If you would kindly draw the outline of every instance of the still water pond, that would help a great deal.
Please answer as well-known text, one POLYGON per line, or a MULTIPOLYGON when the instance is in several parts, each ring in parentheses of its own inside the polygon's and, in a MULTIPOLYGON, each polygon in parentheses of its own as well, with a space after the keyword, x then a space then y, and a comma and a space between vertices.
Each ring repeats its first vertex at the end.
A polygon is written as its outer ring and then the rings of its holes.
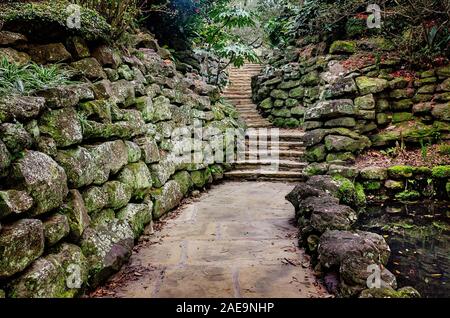
POLYGON ((364 215, 361 215, 358 226, 361 229, 378 233, 384 236, 391 249, 391 256, 387 268, 396 275, 399 287, 412 286, 418 290, 422 296, 430 298, 439 297, 450 297, 450 284, 449 280, 450 270, 450 202, 422 202, 421 203, 405 205, 401 204, 392 204, 376 205, 369 207, 364 215))

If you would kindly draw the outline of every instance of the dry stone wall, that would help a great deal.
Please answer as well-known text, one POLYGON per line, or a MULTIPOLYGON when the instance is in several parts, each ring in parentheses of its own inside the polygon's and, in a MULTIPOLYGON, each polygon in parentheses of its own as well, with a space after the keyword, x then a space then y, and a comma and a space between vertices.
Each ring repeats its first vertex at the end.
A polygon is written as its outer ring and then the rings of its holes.
POLYGON ((88 42, 76 36, 57 43, 34 43, 32 37, 6 31, 0 31, 0 57, 5 57, 11 62, 23 64, 33 61, 40 64, 59 63, 72 72, 74 83, 33 92, 30 96, 0 96, 0 294, 9 297, 72 297, 81 294, 86 286, 95 287, 120 268, 130 255, 135 241, 142 235, 146 226, 154 219, 158 219, 175 207, 195 189, 201 189, 222 177, 226 165, 218 164, 209 146, 214 139, 218 142, 213 149, 224 147, 219 140, 227 128, 241 128, 237 113, 231 105, 220 102, 218 89, 204 83, 198 75, 190 73, 184 74, 177 72, 174 64, 149 34, 138 34, 132 39, 135 46, 126 54, 108 45, 88 42), (197 154, 195 163, 185 158, 186 149, 197 154), (192 135, 199 137, 200 143, 192 143, 192 135))
POLYGON ((329 49, 323 44, 300 46, 287 53, 283 52, 269 60, 269 64, 261 74, 253 79, 254 99, 263 115, 267 116, 275 125, 283 127, 301 127, 306 130, 305 141, 307 148, 306 159, 310 162, 349 163, 353 162, 357 154, 370 147, 382 148, 395 146, 396 142, 417 145, 450 139, 450 65, 442 66, 413 73, 402 70, 402 61, 391 52, 383 51, 383 39, 376 38, 356 41, 335 41, 329 49), (372 54, 381 51, 378 55, 372 54))

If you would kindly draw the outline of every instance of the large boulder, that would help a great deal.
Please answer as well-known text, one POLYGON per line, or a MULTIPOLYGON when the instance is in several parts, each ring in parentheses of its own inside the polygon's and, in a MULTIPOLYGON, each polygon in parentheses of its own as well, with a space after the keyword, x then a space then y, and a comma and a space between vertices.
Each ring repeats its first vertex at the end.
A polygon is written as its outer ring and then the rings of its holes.
POLYGON ((299 204, 305 199, 312 196, 317 197, 324 194, 324 192, 319 190, 316 188, 312 186, 308 185, 304 183, 302 183, 298 185, 288 194, 287 194, 285 198, 293 205, 297 212, 299 208, 299 204))
POLYGON ((9 277, 23 270, 32 262, 40 256, 41 256, 44 250, 44 238, 43 225, 40 220, 32 219, 23 219, 14 223, 3 226, 0 232, 0 279, 9 277))
POLYGON ((342 231, 335 230, 326 232, 321 236, 318 248, 318 260, 323 269, 331 269, 335 268, 339 269, 341 280, 341 292, 345 294, 357 294, 367 288, 367 280, 371 274, 370 266, 377 266, 383 284, 395 288, 396 286, 395 278, 391 273, 384 269, 390 255, 390 250, 383 237, 377 234, 363 231, 342 231))
POLYGON ((80 243, 81 248, 88 261, 89 266, 89 281, 91 287, 96 287, 111 275, 119 270, 124 263, 128 260, 131 254, 134 243, 134 232, 126 221, 114 219, 109 222, 102 223, 97 226, 87 228, 84 233, 80 243))
POLYGON ((9 290, 8 296, 15 298, 71 298, 81 293, 83 287, 87 281, 88 272, 87 261, 81 250, 78 246, 71 244, 63 243, 50 253, 44 257, 37 260, 20 276, 7 285, 9 290))
POLYGON ((34 209, 30 210, 32 215, 38 215, 52 210, 60 206, 63 202, 68 192, 67 181, 67 177, 65 171, 50 157, 42 153, 34 151, 27 151, 24 156, 15 163, 13 169, 13 175, 27 191, 33 199, 35 203, 34 209))
POLYGON ((27 37, 23 35, 18 33, 6 31, 0 31, 0 46, 13 46, 18 44, 22 44, 26 42, 27 42, 27 37))

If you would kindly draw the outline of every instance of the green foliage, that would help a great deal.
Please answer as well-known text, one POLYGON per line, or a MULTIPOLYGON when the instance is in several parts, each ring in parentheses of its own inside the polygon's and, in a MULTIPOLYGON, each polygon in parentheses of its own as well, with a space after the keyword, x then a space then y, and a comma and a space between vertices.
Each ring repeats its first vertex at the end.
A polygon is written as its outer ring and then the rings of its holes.
POLYGON ((141 14, 140 8, 144 3, 152 1, 138 0, 70 0, 73 2, 85 8, 97 11, 100 15, 104 17, 111 26, 115 34, 119 34, 127 30, 131 27, 135 26, 136 21, 141 14))
POLYGON ((71 3, 67 0, 45 0, 40 2, 22 3, 0 4, 0 25, 8 26, 8 29, 12 28, 16 28, 18 32, 26 33, 27 32, 32 32, 37 35, 47 36, 46 29, 56 27, 67 32, 77 34, 88 40, 108 39, 111 32, 111 26, 96 11, 84 8, 80 9, 80 29, 69 29, 67 22, 73 12, 68 9, 71 3))
POLYGON ((220 2, 211 10, 205 13, 203 21, 203 26, 196 39, 195 42, 202 51, 217 57, 226 62, 225 66, 219 66, 216 76, 215 84, 218 85, 221 72, 230 65, 237 67, 241 67, 246 61, 253 62, 259 61, 258 57, 252 48, 247 44, 237 35, 232 30, 239 28, 251 27, 255 25, 254 16, 253 14, 243 9, 236 6, 230 5, 225 2, 220 2))
POLYGON ((445 155, 450 155, 450 144, 441 144, 443 145, 439 145, 439 149, 438 150, 440 154, 445 155))
POLYGON ((53 65, 44 66, 33 63, 21 66, 14 63, 10 63, 4 56, 0 61, 0 94, 28 94, 32 91, 71 83, 69 72, 61 69, 58 65, 53 64, 53 65))

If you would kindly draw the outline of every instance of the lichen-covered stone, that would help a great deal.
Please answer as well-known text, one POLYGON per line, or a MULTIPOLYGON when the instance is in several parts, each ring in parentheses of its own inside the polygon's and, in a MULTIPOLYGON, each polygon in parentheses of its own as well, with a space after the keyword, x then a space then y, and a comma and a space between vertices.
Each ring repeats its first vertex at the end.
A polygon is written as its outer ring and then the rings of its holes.
POLYGON ((0 176, 2 176, 5 170, 9 167, 11 163, 12 157, 9 151, 4 143, 0 140, 0 176))
POLYGON ((62 214, 54 214, 44 220, 43 224, 44 228, 44 232, 45 242, 46 246, 53 246, 70 233, 70 229, 69 220, 67 216, 62 214))
POLYGON ((65 147, 80 143, 83 139, 82 128, 77 114, 74 108, 67 108, 52 110, 44 114, 39 120, 39 128, 42 134, 48 135, 54 139, 58 147, 65 147))
POLYGON ((78 71, 89 80, 94 80, 105 79, 107 78, 106 74, 99 63, 95 58, 90 57, 71 63, 71 66, 78 71))
POLYGON ((13 169, 13 175, 23 186, 34 200, 35 204, 31 212, 32 215, 38 215, 49 211, 60 206, 68 193, 67 182, 67 177, 65 171, 50 157, 42 153, 34 151, 27 151, 24 156, 15 163, 13 169))
POLYGON ((154 109, 152 121, 155 123, 161 121, 165 120, 169 120, 172 118, 172 114, 170 108, 170 100, 164 96, 160 96, 153 99, 153 107, 154 109))
POLYGON ((352 117, 339 117, 341 118, 337 118, 329 120, 325 122, 325 127, 349 127, 349 128, 357 126, 356 125, 356 120, 352 117))
POLYGON ((93 100, 95 101, 90 101, 83 103, 79 104, 79 112, 84 118, 88 119, 92 118, 95 120, 105 123, 111 123, 112 119, 111 109, 112 107, 112 102, 109 100, 93 100))
POLYGON ((129 204, 117 212, 117 217, 119 220, 123 220, 127 222, 131 228, 134 234, 135 239, 139 238, 143 232, 145 227, 152 219, 152 210, 153 204, 151 202, 144 204, 129 204))
POLYGON ((413 102, 411 99, 404 99, 402 100, 396 101, 392 103, 391 104, 391 109, 395 111, 409 111, 411 110, 414 103, 413 102))
POLYGON ((402 112, 398 113, 394 113, 392 116, 392 122, 394 123, 398 123, 408 121, 412 119, 413 118, 413 114, 411 113, 405 112, 402 112))
POLYGON ((17 124, 9 123, 0 124, 0 138, 7 147, 11 153, 17 153, 25 149, 30 149, 33 143, 33 139, 31 136, 23 126, 22 124, 16 123, 17 124))
POLYGON ((326 157, 327 151, 326 153, 326 149, 324 145, 316 145, 316 146, 309 148, 305 154, 305 157, 308 162, 317 162, 324 161, 326 157))
POLYGON ((360 172, 360 176, 364 179, 369 180, 386 180, 388 176, 387 171, 387 169, 380 167, 365 167, 367 168, 363 168, 360 172))
POLYGON ((9 291, 8 296, 15 298, 72 298, 80 294, 87 280, 88 272, 88 266, 87 261, 81 250, 78 246, 71 244, 63 243, 46 256, 37 260, 19 277, 8 284, 9 291))
POLYGON ((355 99, 354 103, 356 108, 359 109, 367 110, 371 110, 375 108, 375 100, 372 93, 367 95, 362 96, 355 98, 355 99))
POLYGON ((89 276, 89 282, 91 287, 95 287, 102 283, 108 277, 119 270, 124 263, 128 260, 131 254, 134 243, 134 234, 131 228, 126 221, 115 219, 105 224, 101 224, 95 227, 90 227, 86 229, 80 242, 81 250, 88 260, 89 276))
POLYGON ((41 256, 44 250, 44 235, 42 222, 40 220, 32 219, 23 219, 14 223, 3 226, 0 232, 0 278, 7 278, 23 270, 32 262, 40 256, 41 256))
POLYGON ((152 164, 150 167, 152 176, 153 184, 156 187, 162 187, 170 178, 175 172, 176 170, 176 164, 174 158, 169 156, 158 163, 156 164, 152 164))
POLYGON ((349 54, 355 53, 357 49, 357 44, 353 41, 345 41, 339 40, 334 42, 333 42, 330 48, 330 54, 348 53, 349 54))
POLYGON ((1 219, 11 214, 20 214, 30 210, 33 205, 33 200, 25 191, 9 190, 4 191, 0 191, 0 219, 1 219))
POLYGON ((273 89, 270 95, 270 96, 276 99, 285 100, 289 98, 289 94, 286 91, 278 89, 275 89, 274 91, 273 89))
POLYGON ((131 163, 135 163, 139 161, 140 161, 142 156, 141 149, 136 143, 129 141, 125 141, 126 149, 127 147, 128 158, 128 162, 131 163))
POLYGON ((450 121, 450 102, 445 104, 440 104, 434 105, 432 112, 433 117, 437 118, 438 120, 449 121, 450 121))
POLYGON ((45 64, 49 63, 62 62, 69 60, 72 58, 71 54, 69 53, 62 43, 49 43, 51 44, 36 45, 32 45, 29 50, 29 54, 34 61, 40 64, 45 64))
POLYGON ((9 63, 13 63, 19 65, 23 65, 27 64, 31 61, 31 57, 26 53, 22 52, 20 52, 12 48, 0 48, 0 58, 5 58, 9 63))
POLYGON ((183 193, 182 193, 180 185, 174 180, 170 180, 162 187, 152 192, 152 197, 154 201, 153 212, 153 219, 159 219, 163 215, 179 205, 183 197, 183 193))
POLYGON ((82 38, 78 36, 75 36, 67 38, 66 43, 66 47, 73 57, 74 58, 78 60, 81 59, 85 58, 90 56, 90 51, 88 46, 85 40, 82 38))
POLYGON ((106 45, 99 45, 93 50, 92 54, 102 66, 107 67, 117 68, 120 65, 121 61, 120 55, 115 52, 112 48, 106 45))
POLYGON ((115 103, 123 105, 126 107, 130 106, 130 105, 134 104, 135 100, 135 96, 136 96, 134 84, 125 80, 121 80, 114 82, 111 84, 112 88, 112 96, 111 98, 115 103))
POLYGON ((109 178, 110 174, 115 174, 121 170, 128 162, 128 150, 126 144, 121 140, 116 140, 103 143, 93 146, 89 147, 89 151, 93 159, 93 165, 97 167, 93 173, 93 183, 99 185, 105 183, 109 178))
POLYGON ((132 191, 131 187, 125 184, 118 181, 109 181, 103 185, 102 189, 106 193, 108 198, 108 202, 107 207, 114 209, 114 210, 119 209, 127 205, 130 200, 132 195, 132 191))
POLYGON ((330 118, 343 116, 356 115, 356 110, 353 104, 353 100, 334 100, 332 101, 322 101, 318 102, 315 106, 307 108, 305 115, 305 120, 314 120, 326 118, 330 118))
POLYGON ((90 218, 84 202, 83 198, 78 190, 70 190, 67 199, 65 203, 60 209, 61 213, 67 216, 69 222, 70 230, 70 236, 73 241, 78 241, 82 235, 85 229, 89 226, 90 222, 90 218))
POLYGON ((89 151, 85 148, 81 147, 78 147, 73 149, 65 150, 58 151, 57 155, 55 159, 64 169, 67 175, 68 181, 70 186, 74 188, 78 188, 92 184, 96 175, 96 171, 102 167, 97 165, 93 157, 89 151))
POLYGON ((136 99, 136 107, 142 114, 143 118, 145 122, 152 122, 154 113, 153 101, 151 97, 147 96, 143 96, 136 99))
POLYGON ((160 155, 158 146, 153 138, 145 137, 141 138, 139 138, 134 140, 134 141, 139 147, 141 151, 144 162, 148 164, 154 163, 160 161, 161 157, 160 155))
POLYGON ((93 186, 83 191, 82 196, 85 203, 85 206, 89 214, 101 210, 108 205, 108 195, 104 190, 103 188, 93 186))
POLYGON ((186 171, 180 171, 173 175, 172 179, 178 183, 180 187, 181 193, 185 196, 193 186, 193 182, 190 174, 186 171))
POLYGON ((372 78, 364 76, 363 76, 356 78, 356 83, 361 95, 373 94, 381 92, 387 88, 388 86, 388 81, 384 79, 376 78, 372 78))
POLYGON ((129 164, 123 168, 117 176, 117 180, 127 185, 131 188, 133 192, 133 196, 140 196, 147 190, 152 187, 152 178, 149 170, 146 164, 143 161, 135 163, 129 164))
POLYGON ((404 182, 403 181, 387 180, 386 181, 384 185, 387 189, 394 190, 401 190, 405 188, 404 182))
POLYGON ((359 296, 359 298, 420 298, 421 296, 419 292, 412 287, 404 287, 397 290, 392 289, 387 287, 383 288, 375 288, 367 289, 363 290, 359 296))
POLYGON ((40 97, 22 96, 10 96, 7 98, 0 98, 0 122, 16 120, 26 120, 34 118, 38 116, 40 112, 45 106, 45 99, 40 97))
POLYGON ((305 88, 300 86, 301 87, 294 88, 289 91, 289 97, 297 99, 303 98, 305 94, 305 88))
POLYGON ((328 151, 347 152, 345 151, 354 152, 358 152, 370 146, 371 144, 368 138, 364 136, 358 139, 353 139, 349 137, 343 136, 333 135, 329 135, 325 137, 325 145, 328 151))

